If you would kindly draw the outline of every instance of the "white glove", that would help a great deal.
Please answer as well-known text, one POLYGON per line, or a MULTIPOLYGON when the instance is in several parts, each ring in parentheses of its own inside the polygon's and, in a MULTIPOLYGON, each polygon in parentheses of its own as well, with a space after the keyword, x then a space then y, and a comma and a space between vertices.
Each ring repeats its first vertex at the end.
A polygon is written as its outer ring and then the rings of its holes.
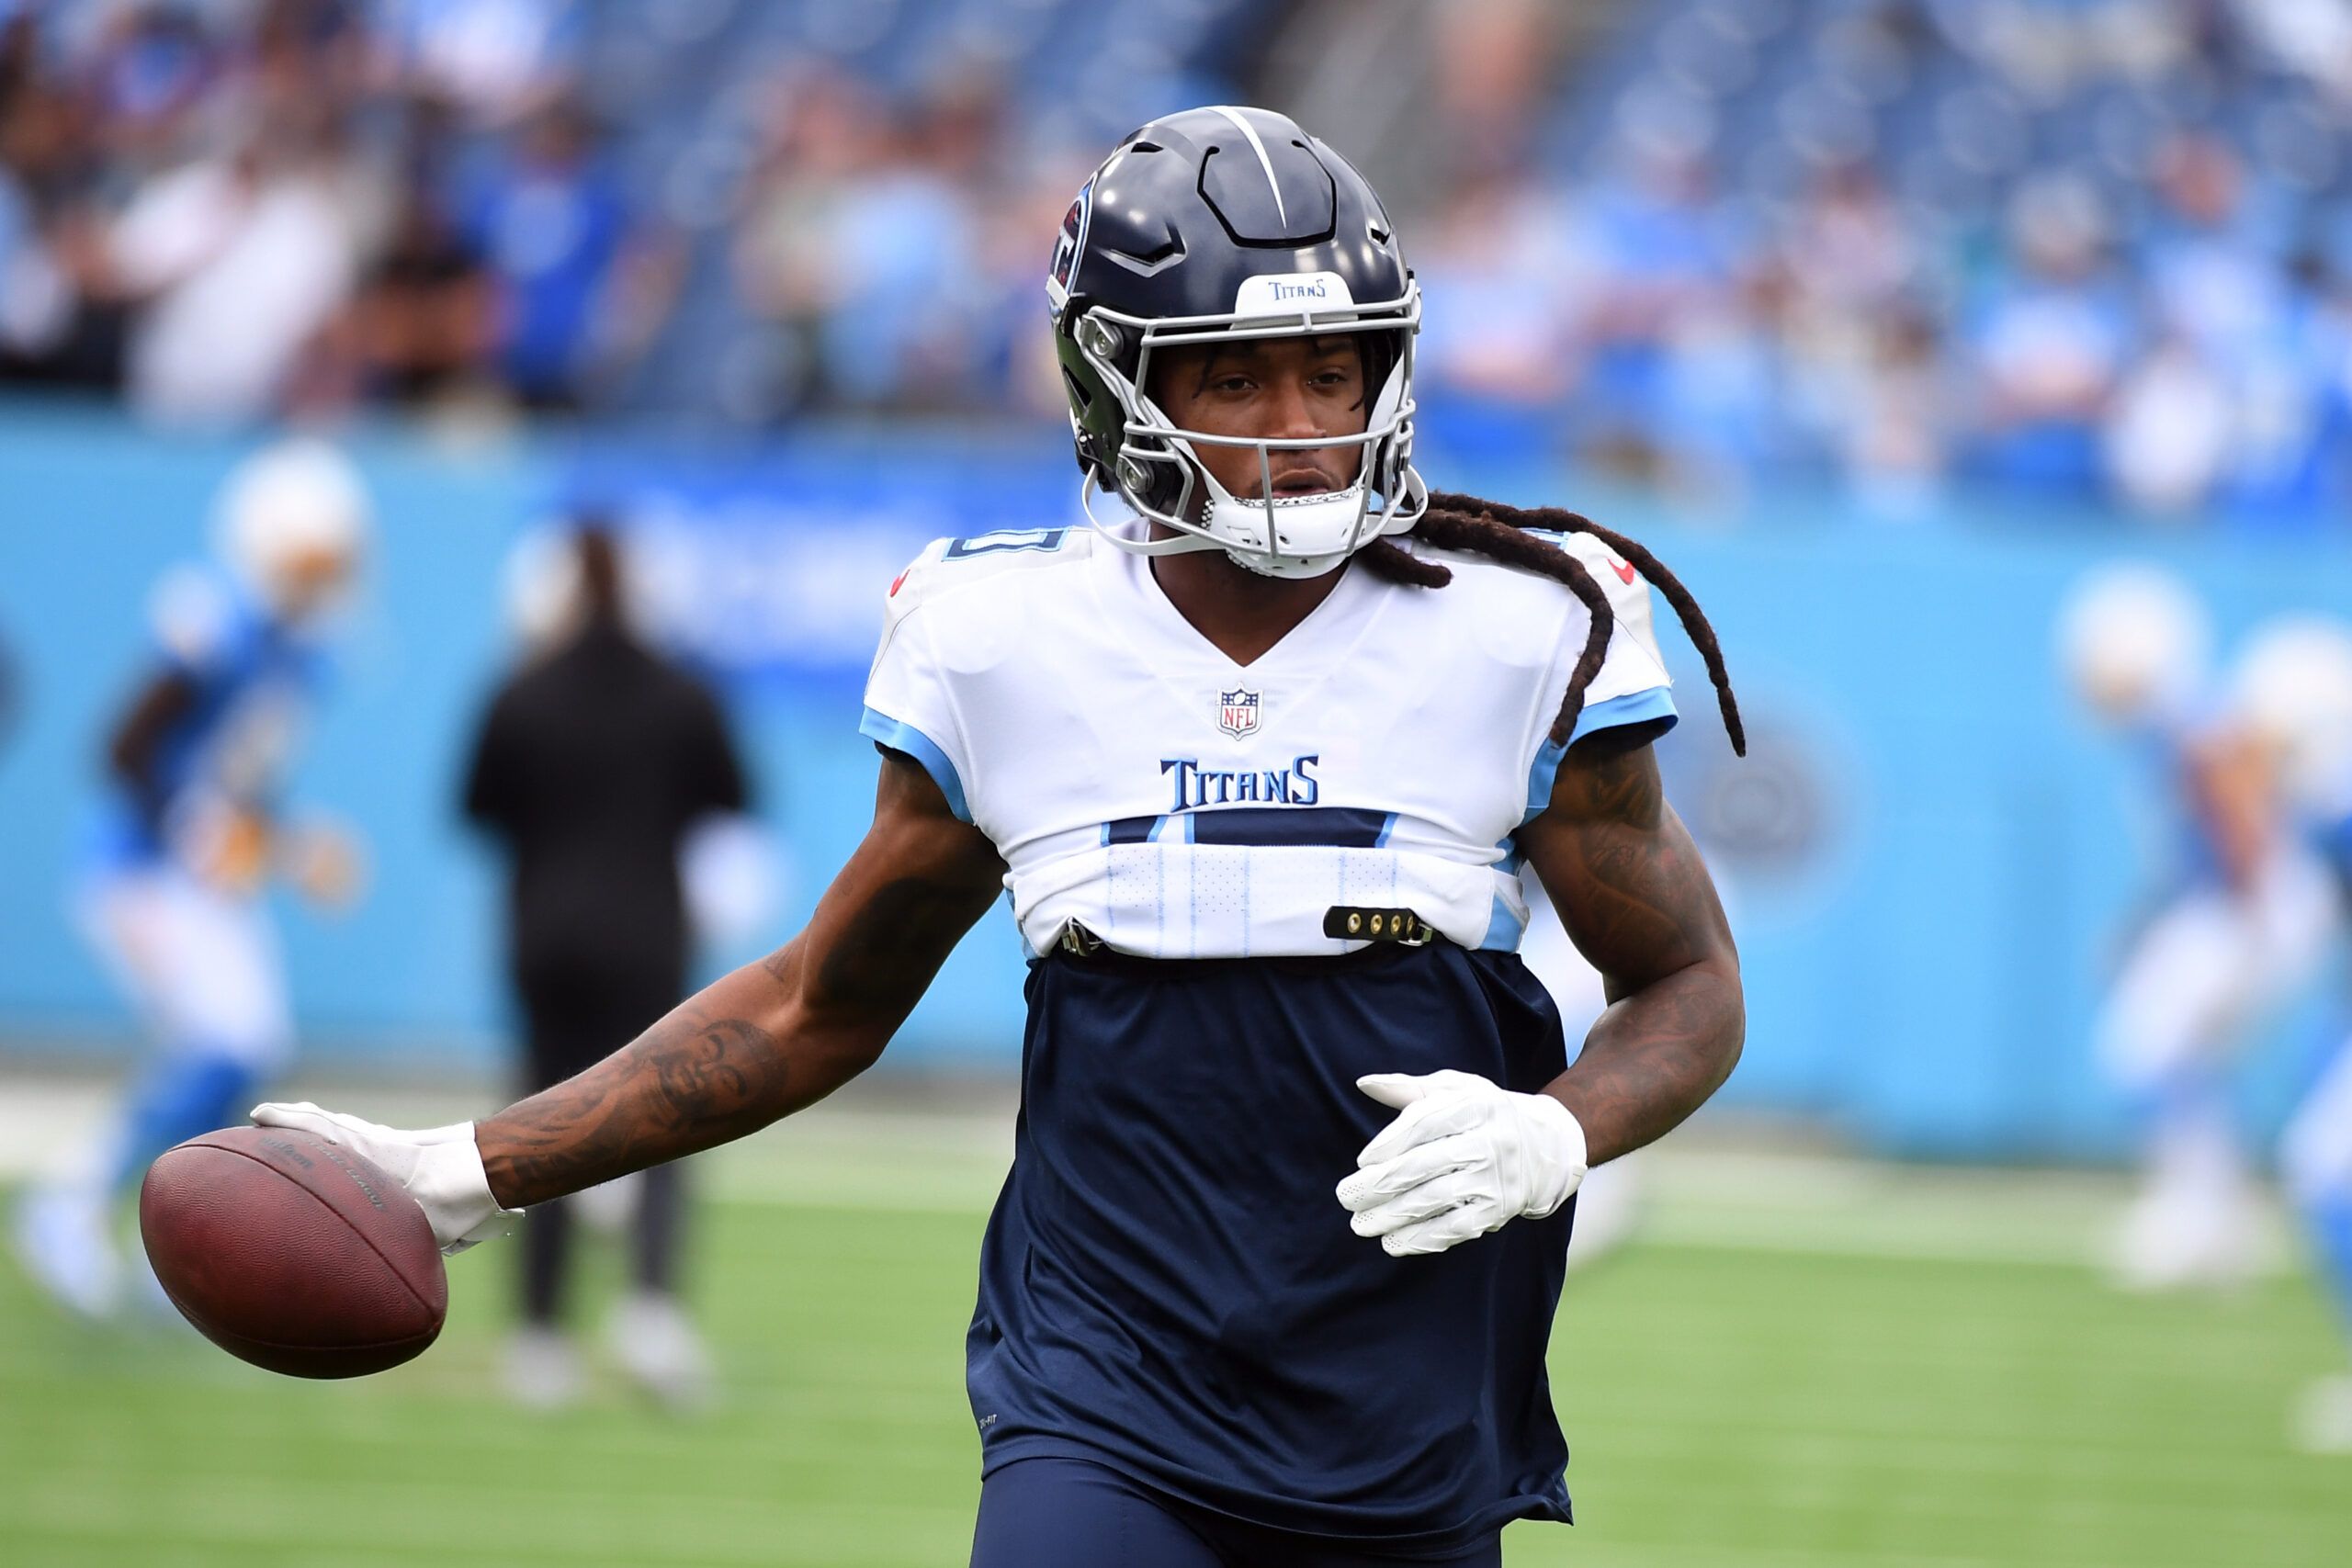
POLYGON ((346 1114, 327 1111, 309 1102, 256 1105, 248 1115, 255 1124, 302 1130, 357 1153, 390 1174, 424 1208, 442 1253, 452 1256, 480 1242, 507 1234, 514 1212, 502 1209, 492 1194, 470 1122, 419 1131, 395 1130, 346 1114))
POLYGON ((1426 1075, 1380 1074, 1357 1078, 1360 1090, 1402 1112, 1358 1155, 1359 1169, 1338 1184, 1338 1199, 1353 1215, 1351 1226, 1359 1236, 1378 1236, 1391 1257, 1438 1253, 1521 1217, 1542 1218, 1555 1213, 1576 1190, 1587 1170, 1587 1141, 1581 1125, 1565 1105, 1549 1095, 1510 1092, 1479 1075, 1444 1069, 1426 1075))

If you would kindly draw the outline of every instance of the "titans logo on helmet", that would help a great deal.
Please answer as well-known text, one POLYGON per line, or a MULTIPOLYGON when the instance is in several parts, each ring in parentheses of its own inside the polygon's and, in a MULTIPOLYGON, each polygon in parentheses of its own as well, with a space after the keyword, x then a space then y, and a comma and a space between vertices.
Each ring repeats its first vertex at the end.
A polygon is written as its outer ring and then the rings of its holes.
POLYGON ((1058 235, 1049 275, 1057 298, 1066 298, 1079 258, 1083 253, 1090 223, 1093 181, 1090 179, 1081 188, 1067 212, 1058 235))

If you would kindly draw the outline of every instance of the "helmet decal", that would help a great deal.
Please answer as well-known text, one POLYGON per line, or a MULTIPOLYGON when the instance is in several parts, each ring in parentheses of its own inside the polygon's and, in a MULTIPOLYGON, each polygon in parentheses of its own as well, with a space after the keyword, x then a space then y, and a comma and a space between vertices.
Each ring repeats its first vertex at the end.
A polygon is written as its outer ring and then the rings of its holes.
POLYGON ((1071 203, 1061 226, 1049 272, 1050 283, 1063 297, 1067 295, 1080 258, 1083 254, 1091 214, 1091 204, 1094 181, 1090 177, 1071 203))
POLYGON ((1286 224, 1288 216, 1280 184, 1264 144, 1254 127, 1234 107, 1227 106, 1213 106, 1210 111, 1224 118, 1240 131, 1255 154, 1276 206, 1278 215, 1286 224))
POLYGON ((1303 310, 1352 308, 1355 302, 1346 279, 1333 272, 1258 274, 1240 280, 1231 310, 1237 317, 1296 316, 1303 310))

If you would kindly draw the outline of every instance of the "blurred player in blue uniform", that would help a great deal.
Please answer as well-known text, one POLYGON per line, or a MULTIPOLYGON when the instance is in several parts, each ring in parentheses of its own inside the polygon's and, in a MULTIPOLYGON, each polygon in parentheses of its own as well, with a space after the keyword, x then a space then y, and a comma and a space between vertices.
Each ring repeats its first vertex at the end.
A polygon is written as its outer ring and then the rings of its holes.
POLYGON ((175 569, 153 595, 153 647, 148 677, 108 736, 106 787, 71 893, 74 917, 155 1040, 153 1057, 110 1117, 102 1136, 26 1197, 17 1219, 17 1246, 32 1276, 57 1300, 81 1314, 104 1315, 117 1305, 124 1280, 116 1204, 164 1147, 227 1122, 288 1060, 293 1040, 277 936, 262 897, 269 880, 282 875, 316 900, 340 904, 356 891, 356 847, 337 829, 290 823, 278 797, 301 719, 322 680, 322 625, 358 570, 368 533, 368 502, 355 473, 330 447, 302 440, 266 449, 246 461, 224 485, 217 522, 218 565, 175 569))
MULTIPOLYGON (((2317 615, 2278 616, 2250 637, 2233 680, 2233 710, 2303 833, 2334 872, 2340 896, 2352 907, 2352 626, 2317 615)), ((2352 1344, 2352 1036, 2346 1037, 2326 1057, 2284 1131, 2278 1159, 2281 1179, 2311 1236, 2316 1265, 2352 1344)), ((2293 1424, 2299 1444, 2312 1451, 2352 1455, 2352 1371, 2321 1380, 2308 1391, 2293 1424)))
POLYGON ((2313 973, 2329 931, 2333 897, 2324 873, 2289 819, 2260 761, 2212 688, 2205 611, 2181 582, 2152 566, 2107 567, 2079 585, 2061 618, 2062 658, 2078 697, 2141 754, 2168 815, 2171 840, 2157 893, 2124 954, 2096 1026, 2096 1049, 2103 1069, 2129 1100, 2144 1130, 2143 1189, 2118 1229, 2109 1261, 2116 1281, 2129 1289, 2161 1290, 2238 1281, 2253 1269, 2260 1208, 2248 1155, 2230 1107, 2229 1076, 2248 1042, 2313 973))
POLYGON ((1746 1028, 1738 962, 1711 879, 1662 790, 1651 744, 1677 717, 1651 628, 1649 585, 1668 598, 1702 650, 1735 747, 1742 734, 1718 647, 1694 601, 1643 547, 1578 516, 1428 491, 1411 463, 1417 286, 1377 195, 1345 160, 1279 114, 1218 106, 1157 119, 1127 136, 1068 210, 1046 288, 1091 522, 935 541, 892 583, 861 727, 884 754, 873 827, 792 943, 710 986, 603 1063, 482 1122, 407 1133, 305 1105, 264 1105, 255 1119, 344 1140, 401 1179, 449 1248, 504 1229, 507 1212, 746 1134, 831 1092, 874 1061, 967 929, 1006 898, 1032 963, 1014 1162, 983 1240, 966 1371, 983 1478, 975 1568, 1359 1568, 1395 1562, 1497 1568, 1508 1520, 1567 1517, 1566 1454, 1544 1371, 1577 1187, 1587 1170, 1658 1138, 1702 1103, 1733 1067, 1746 1028), (1572 1060, 1556 1007, 1518 955, 1530 864, 1609 998, 1572 1060))

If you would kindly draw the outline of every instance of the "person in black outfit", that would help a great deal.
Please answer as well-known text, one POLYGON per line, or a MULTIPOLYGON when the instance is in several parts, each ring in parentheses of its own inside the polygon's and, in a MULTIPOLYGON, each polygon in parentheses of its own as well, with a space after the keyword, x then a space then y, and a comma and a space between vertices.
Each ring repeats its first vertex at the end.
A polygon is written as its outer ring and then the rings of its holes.
MULTIPOLYGON (((508 678, 492 703, 474 746, 465 790, 465 815, 500 839, 511 853, 510 967, 526 1021, 526 1092, 535 1092, 580 1072, 625 1043, 684 995, 689 931, 678 862, 682 840, 699 819, 746 808, 745 779, 717 701, 698 682, 635 638, 624 621, 621 564, 610 533, 591 523, 573 540, 576 630, 508 678)), ((676 1300, 676 1269, 684 1198, 676 1166, 644 1172, 635 1230, 635 1288, 613 1321, 613 1349, 625 1372, 666 1404, 695 1404, 708 1393, 707 1360, 676 1300)), ((581 1383, 576 1359, 558 1325, 571 1216, 565 1201, 535 1208, 523 1236, 523 1319, 507 1364, 510 1390, 529 1404, 566 1403, 581 1383)))

